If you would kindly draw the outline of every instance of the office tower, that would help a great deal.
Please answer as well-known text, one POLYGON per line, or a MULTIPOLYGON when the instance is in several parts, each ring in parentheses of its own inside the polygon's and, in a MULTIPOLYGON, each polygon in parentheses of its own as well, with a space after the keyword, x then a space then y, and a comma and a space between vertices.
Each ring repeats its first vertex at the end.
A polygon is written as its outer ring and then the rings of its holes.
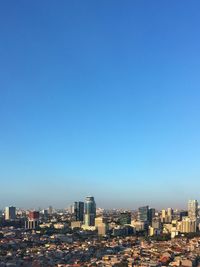
POLYGON ((12 206, 10 207, 6 207, 5 210, 5 220, 15 220, 16 218, 16 208, 12 206))
POLYGON ((171 223, 173 215, 173 209, 172 208, 168 208, 167 211, 167 222, 170 223, 171 223))
POLYGON ((122 225, 131 224, 131 213, 129 212, 122 212, 121 214, 120 212, 119 223, 122 225))
POLYGON ((148 214, 149 219, 149 223, 152 225, 152 221, 155 216, 155 209, 154 208, 150 208, 149 211, 149 216, 148 214))
POLYGON ((96 209, 96 204, 94 200, 94 197, 88 196, 90 197, 86 197, 85 202, 85 225, 89 226, 93 226, 95 225, 96 209))
POLYGON ((74 202, 73 208, 73 212, 75 217, 75 221, 83 221, 84 219, 84 202, 74 202))
POLYGON ((196 220, 198 213, 198 204, 197 200, 189 200, 188 203, 188 217, 192 220, 196 220))
POLYGON ((39 225, 39 212, 37 211, 30 211, 28 217, 28 221, 25 222, 25 228, 32 229, 34 229, 38 227, 39 225))
POLYGON ((161 212, 161 222, 164 223, 166 222, 166 218, 167 214, 166 216, 166 211, 164 208, 161 212))
POLYGON ((138 219, 139 221, 148 222, 149 220, 149 207, 147 206, 143 206, 145 207, 139 207, 138 212, 138 219))

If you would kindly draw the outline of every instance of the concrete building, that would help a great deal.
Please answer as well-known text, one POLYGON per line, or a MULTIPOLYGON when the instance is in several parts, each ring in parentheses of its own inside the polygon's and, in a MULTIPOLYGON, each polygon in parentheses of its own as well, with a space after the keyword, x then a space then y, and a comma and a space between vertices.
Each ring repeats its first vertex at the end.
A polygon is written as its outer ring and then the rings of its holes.
POLYGON ((16 208, 12 206, 8 207, 6 207, 5 210, 5 220, 15 220, 16 218, 16 208))
POLYGON ((165 223, 166 219, 166 210, 164 208, 161 212, 161 222, 164 223, 165 223))
POLYGON ((99 217, 95 218, 95 227, 96 227, 98 231, 98 235, 102 235, 103 236, 107 234, 109 229, 109 226, 107 222, 106 218, 102 217, 99 217))
POLYGON ((189 200, 188 203, 188 217, 192 220, 196 220, 198 213, 198 204, 197 200, 189 200))
POLYGON ((179 229, 176 230, 178 230, 182 233, 191 233, 196 232, 197 228, 196 220, 193 220, 188 217, 184 217, 182 221, 179 224, 179 229))
POLYGON ((25 228, 30 229, 36 229, 39 225, 39 212, 37 211, 30 211, 28 217, 28 219, 25 223, 25 228))

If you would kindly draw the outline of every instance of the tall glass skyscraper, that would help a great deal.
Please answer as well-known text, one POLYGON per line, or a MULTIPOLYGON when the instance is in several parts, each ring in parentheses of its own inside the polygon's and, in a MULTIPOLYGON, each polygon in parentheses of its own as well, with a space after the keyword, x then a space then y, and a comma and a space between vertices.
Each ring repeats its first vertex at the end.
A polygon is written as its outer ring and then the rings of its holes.
POLYGON ((148 222, 149 220, 149 207, 147 206, 143 206, 145 207, 140 207, 138 210, 138 217, 139 221, 148 222))
POLYGON ((84 219, 84 202, 80 202, 80 201, 78 202, 74 202, 73 211, 75 218, 76 221, 83 221, 84 219))
POLYGON ((89 226, 93 226, 95 225, 96 209, 96 204, 94 198, 95 197, 89 196, 87 198, 86 196, 85 203, 85 225, 89 226))

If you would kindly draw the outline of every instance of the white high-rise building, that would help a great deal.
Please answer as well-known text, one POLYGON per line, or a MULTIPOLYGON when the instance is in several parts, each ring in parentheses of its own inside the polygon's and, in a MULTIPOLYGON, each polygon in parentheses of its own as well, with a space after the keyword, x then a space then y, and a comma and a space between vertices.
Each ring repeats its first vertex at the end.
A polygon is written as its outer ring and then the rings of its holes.
POLYGON ((11 206, 12 207, 6 207, 5 210, 5 220, 15 220, 16 218, 16 208, 11 206))
POLYGON ((195 220, 197 219, 198 211, 198 201, 196 200, 189 200, 188 203, 188 216, 191 220, 195 220))

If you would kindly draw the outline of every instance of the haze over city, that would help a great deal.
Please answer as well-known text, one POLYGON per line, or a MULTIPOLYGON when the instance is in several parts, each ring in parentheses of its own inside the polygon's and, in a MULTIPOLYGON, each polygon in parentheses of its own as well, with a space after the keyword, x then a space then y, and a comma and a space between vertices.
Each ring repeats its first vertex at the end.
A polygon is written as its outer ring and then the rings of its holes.
POLYGON ((82 200, 89 195, 94 196, 98 207, 136 209, 143 204, 158 208, 186 208, 188 199, 199 199, 200 152, 200 92, 199 88, 200 80, 200 32, 199 1, 125 1, 126 5, 121 1, 49 1, 2 1, 0 11, 0 163, 1 190, 0 207, 11 206, 29 208, 48 207, 63 208, 78 200, 82 200))

